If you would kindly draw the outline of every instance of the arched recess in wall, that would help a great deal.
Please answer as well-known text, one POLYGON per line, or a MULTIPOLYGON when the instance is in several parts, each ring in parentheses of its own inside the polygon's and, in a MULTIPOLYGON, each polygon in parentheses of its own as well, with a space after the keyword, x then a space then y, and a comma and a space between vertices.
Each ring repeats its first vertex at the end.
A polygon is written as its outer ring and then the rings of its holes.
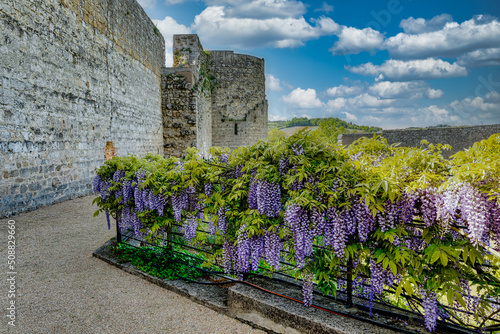
POLYGON ((106 145, 104 152, 105 157, 106 161, 114 157, 116 153, 116 150, 112 141, 108 141, 107 140, 106 145))

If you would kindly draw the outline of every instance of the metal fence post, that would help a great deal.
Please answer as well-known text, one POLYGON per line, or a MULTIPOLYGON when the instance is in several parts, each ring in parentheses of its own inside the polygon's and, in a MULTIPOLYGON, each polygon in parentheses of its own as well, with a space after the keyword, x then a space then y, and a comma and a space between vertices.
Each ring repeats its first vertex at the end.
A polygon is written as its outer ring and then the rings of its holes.
POLYGON ((347 297, 346 304, 346 308, 349 308, 353 306, 353 287, 352 289, 353 281, 352 272, 353 266, 353 262, 351 257, 348 261, 347 266, 347 276, 346 289, 347 297))
POLYGON ((172 226, 170 223, 170 225, 166 227, 166 229, 165 233, 167 234, 166 241, 167 241, 166 243, 168 247, 171 247, 172 245, 171 240, 172 242, 172 226))
POLYGON ((120 228, 119 225, 119 218, 116 218, 116 235, 117 243, 120 243, 122 241, 120 228))

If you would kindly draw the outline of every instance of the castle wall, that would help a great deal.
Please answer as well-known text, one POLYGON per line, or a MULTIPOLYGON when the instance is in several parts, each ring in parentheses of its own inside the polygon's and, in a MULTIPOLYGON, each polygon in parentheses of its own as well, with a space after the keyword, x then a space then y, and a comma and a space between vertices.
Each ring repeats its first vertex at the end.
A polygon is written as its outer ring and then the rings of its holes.
POLYGON ((111 156, 114 147, 117 155, 154 153, 163 154, 162 121, 160 91, 161 67, 164 63, 164 40, 136 0, 1 0, 0 5, 0 163, 2 170, 0 177, 0 216, 6 216, 91 193, 91 182, 95 169, 104 162, 106 145, 111 156))
POLYGON ((174 67, 165 69, 162 78, 162 95, 164 118, 165 155, 181 156, 187 147, 194 146, 206 157, 211 146, 229 147, 233 149, 239 146, 248 146, 262 139, 267 141, 267 101, 265 95, 264 59, 247 55, 235 54, 231 51, 204 51, 196 34, 174 35, 173 53, 174 57, 174 67), (171 80, 177 76, 177 84, 171 80))
POLYGON ((192 75, 192 71, 185 71, 183 75, 171 69, 163 68, 161 89, 162 95, 163 130, 164 150, 164 154, 167 156, 181 157, 187 147, 196 147, 197 125, 196 116, 197 94, 192 88, 194 83, 189 79, 192 75))
MULTIPOLYGON (((424 139, 433 144, 448 144, 452 146, 451 151, 443 151, 443 156, 448 157, 461 150, 471 147, 474 143, 488 138, 494 134, 500 133, 500 123, 493 125, 485 125, 465 127, 453 127, 437 128, 419 129, 397 130, 384 130, 379 134, 385 138, 389 144, 399 143, 400 146, 413 147, 419 147, 424 139)), ((339 136, 339 142, 344 145, 348 145, 362 137, 372 137, 374 134, 343 134, 339 136)))
POLYGON ((211 73, 215 78, 216 83, 212 97, 212 145, 217 146, 228 147, 233 149, 239 146, 248 146, 260 140, 267 140, 267 101, 265 97, 265 78, 264 59, 242 54, 236 54, 231 51, 211 51, 210 57, 211 62, 209 66, 211 73))

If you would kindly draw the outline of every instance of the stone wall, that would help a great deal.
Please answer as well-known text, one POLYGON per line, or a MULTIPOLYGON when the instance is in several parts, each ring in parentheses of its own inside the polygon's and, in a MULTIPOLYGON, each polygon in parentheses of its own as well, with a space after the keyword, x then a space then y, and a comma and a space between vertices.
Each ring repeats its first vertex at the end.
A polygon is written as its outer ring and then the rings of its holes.
MULTIPOLYGON (((384 130, 379 134, 385 138, 389 144, 399 143, 400 146, 417 147, 421 145, 421 141, 425 139, 429 142, 435 144, 448 144, 452 146, 452 150, 448 151, 443 151, 443 156, 448 157, 461 150, 471 147, 474 143, 488 138, 493 134, 500 133, 500 123, 493 125, 487 125, 464 127, 454 127, 438 128, 398 130, 384 130)), ((362 137, 372 137, 374 134, 344 134, 339 136, 339 142, 344 145, 348 145, 362 137)))
MULTIPOLYGON (((197 94, 192 89, 192 81, 184 76, 164 67, 162 74, 162 103, 163 125, 164 155, 180 157, 187 147, 196 146, 196 106, 197 94)), ((188 71, 188 75, 193 73, 188 71)))
POLYGON ((267 140, 267 102, 265 94, 265 76, 263 59, 247 55, 235 54, 231 51, 204 51, 196 34, 174 35, 173 53, 174 57, 174 67, 165 69, 162 78, 162 95, 165 131, 164 135, 165 155, 182 156, 186 147, 195 146, 206 157, 211 146, 221 146, 233 149, 239 146, 251 145, 259 140, 267 140), (171 84, 172 77, 176 77, 180 85, 171 84), (191 122, 193 118, 197 119, 195 125, 191 122))
POLYGON ((212 62, 210 66, 211 72, 215 78, 216 83, 212 97, 212 130, 213 134, 212 145, 233 148, 250 145, 260 140, 267 140, 268 125, 267 102, 265 98, 265 80, 264 59, 242 54, 236 54, 231 51, 212 51, 209 56, 212 62))
POLYGON ((91 181, 95 168, 104 163, 106 146, 108 155, 144 154, 148 152, 163 154, 162 125, 160 90, 161 67, 164 63, 164 40, 136 0, 1 0, 0 5, 0 163, 2 170, 0 177, 0 216, 6 216, 91 193, 91 181))

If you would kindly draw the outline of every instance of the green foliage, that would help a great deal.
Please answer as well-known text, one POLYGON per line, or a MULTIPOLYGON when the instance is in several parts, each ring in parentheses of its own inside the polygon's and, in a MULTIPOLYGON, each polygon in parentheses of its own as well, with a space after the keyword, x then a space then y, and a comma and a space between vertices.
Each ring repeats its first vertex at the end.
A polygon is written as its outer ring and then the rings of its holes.
POLYGON ((135 247, 125 243, 119 243, 113 248, 113 252, 118 259, 123 262, 129 262, 138 269, 151 275, 163 279, 173 280, 178 279, 177 275, 194 280, 204 275, 202 272, 192 266, 198 266, 205 260, 202 256, 186 252, 178 247, 167 247, 163 248, 155 247, 135 247))
POLYGON ((283 139, 286 138, 286 134, 283 132, 275 128, 268 132, 268 140, 272 142, 278 141, 283 139))
MULTIPOLYGON (((132 180, 135 173, 141 169, 147 175, 141 186, 169 198, 184 189, 193 188, 203 202, 206 217, 211 217, 217 225, 219 209, 226 208, 227 231, 223 236, 219 230, 214 238, 220 244, 223 240, 237 245, 239 233, 246 233, 248 237, 264 235, 270 231, 276 231, 289 252, 285 261, 296 264, 293 231, 284 222, 284 211, 292 205, 323 214, 331 207, 342 210, 352 207, 356 201, 366 204, 374 217, 385 217, 387 205, 403 200, 405 196, 418 194, 431 188, 442 192, 458 182, 469 182, 492 200, 498 200, 500 174, 500 135, 494 136, 448 159, 443 158, 441 150, 450 149, 446 145, 422 143, 421 147, 411 148, 389 145, 382 137, 362 138, 346 148, 315 133, 301 131, 295 135, 268 142, 261 141, 250 147, 240 147, 232 151, 215 147, 210 150, 211 160, 203 160, 195 149, 187 149, 184 159, 170 158, 148 155, 142 159, 132 156, 111 159, 96 171, 104 179, 111 179, 116 170, 126 170, 126 180, 132 180), (283 196, 280 200, 282 210, 279 216, 271 218, 249 207, 248 200, 249 188, 252 180, 266 180, 280 185, 283 196), (206 183, 214 184, 213 194, 207 198, 203 190, 206 183), (281 172, 279 166, 284 157, 293 168, 281 172), (228 162, 222 162, 224 154, 229 156, 228 162), (294 186, 299 183, 304 185, 300 190, 294 186), (298 147, 304 153, 297 153, 298 147)), ((344 253, 341 257, 329 247, 319 248, 308 258, 303 269, 295 272, 296 278, 311 272, 322 292, 335 294, 338 287, 337 277, 346 265, 354 262, 353 275, 371 275, 370 262, 378 263, 399 279, 390 288, 397 297, 410 298, 419 310, 420 289, 436 292, 439 301, 464 304, 460 279, 468 281, 479 298, 479 307, 474 311, 477 317, 487 316, 492 309, 487 299, 500 297, 499 261, 496 253, 490 246, 471 240, 458 218, 450 222, 438 218, 438 223, 428 226, 422 222, 422 214, 415 214, 413 228, 401 223, 385 229, 379 225, 369 233, 366 240, 361 240, 357 234, 346 238, 344 253), (420 238, 422 247, 417 251, 400 242, 411 236, 420 238), (486 269, 479 265, 489 263, 486 269)), ((170 226, 173 220, 172 206, 167 206, 166 213, 161 218, 155 210, 147 210, 139 215, 145 227, 143 231, 154 235, 162 227, 170 226)), ((109 211, 116 219, 124 205, 119 198, 108 197, 106 201, 95 198, 100 211, 109 211)), ((319 123, 320 132, 336 126, 339 122, 324 120, 319 123)), ((315 245, 323 245, 323 236, 316 236, 315 245)), ((112 191, 120 189, 121 184, 113 182, 112 191)), ((205 243, 204 237, 197 237, 194 242, 205 243)), ((221 250, 217 250, 213 260, 221 256, 221 250)), ((263 266, 273 270, 267 262, 263 266)), ((315 229, 311 221, 309 228, 315 229)), ((399 298, 395 303, 401 305, 399 298)))
MULTIPOLYGON (((337 118, 309 118, 304 117, 300 118, 294 118, 288 121, 268 121, 268 127, 270 131, 275 128, 280 129, 297 126, 320 126, 321 122, 325 122, 326 127, 331 128, 344 128, 347 132, 355 130, 363 132, 367 132, 372 133, 383 130, 381 128, 377 127, 361 126, 354 124, 346 122, 337 118)), ((326 135, 329 133, 323 133, 326 135)))

